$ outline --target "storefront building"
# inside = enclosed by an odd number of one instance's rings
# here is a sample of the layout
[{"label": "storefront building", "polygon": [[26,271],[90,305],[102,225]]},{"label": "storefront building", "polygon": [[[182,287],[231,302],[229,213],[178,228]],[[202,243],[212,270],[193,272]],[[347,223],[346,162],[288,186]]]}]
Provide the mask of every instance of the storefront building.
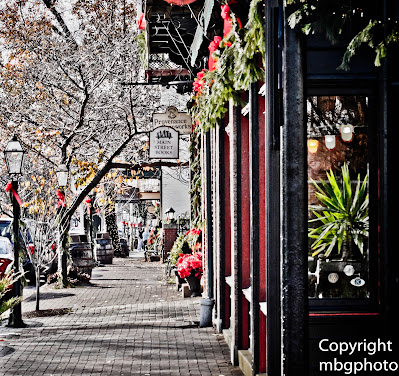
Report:
[{"label": "storefront building", "polygon": [[[218,121],[209,127],[197,121],[195,129],[201,140],[202,211],[204,223],[205,298],[214,299],[213,324],[229,344],[232,362],[239,365],[246,375],[319,375],[343,371],[386,371],[395,374],[399,342],[393,335],[398,312],[395,304],[399,281],[397,265],[399,256],[394,246],[393,209],[393,131],[395,124],[395,106],[398,99],[397,47],[389,45],[388,55],[377,62],[373,48],[359,48],[349,62],[350,70],[337,69],[353,36],[353,30],[362,29],[371,16],[386,26],[399,18],[398,4],[391,0],[363,2],[361,12],[354,7],[352,20],[342,28],[336,43],[332,44],[323,33],[306,35],[298,27],[292,28],[292,10],[276,0],[258,4],[264,30],[264,54],[257,64],[264,69],[264,76],[251,82],[245,90],[238,90],[240,99],[228,97]],[[206,60],[207,71],[223,60],[223,53],[208,55],[203,45],[213,43],[227,25],[215,2],[206,1],[199,6],[198,26],[217,25],[205,29],[200,42],[197,33],[190,44],[191,54],[185,60],[194,74],[200,73]],[[252,13],[251,4],[231,2],[231,11],[236,8],[240,26],[245,26]],[[202,76],[197,76],[195,83],[203,90]],[[387,27],[381,29],[387,37],[393,29]],[[198,103],[200,95],[196,86],[195,97]],[[181,8],[190,7],[182,2]]]}]

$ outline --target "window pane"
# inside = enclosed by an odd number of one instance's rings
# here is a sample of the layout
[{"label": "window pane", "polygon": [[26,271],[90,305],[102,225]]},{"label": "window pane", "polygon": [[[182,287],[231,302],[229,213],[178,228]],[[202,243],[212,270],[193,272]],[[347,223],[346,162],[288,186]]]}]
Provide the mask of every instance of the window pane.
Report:
[{"label": "window pane", "polygon": [[309,297],[318,298],[369,298],[369,246],[368,179],[367,116],[368,99],[364,96],[313,96],[307,98],[308,173],[309,232],[308,263]]}]

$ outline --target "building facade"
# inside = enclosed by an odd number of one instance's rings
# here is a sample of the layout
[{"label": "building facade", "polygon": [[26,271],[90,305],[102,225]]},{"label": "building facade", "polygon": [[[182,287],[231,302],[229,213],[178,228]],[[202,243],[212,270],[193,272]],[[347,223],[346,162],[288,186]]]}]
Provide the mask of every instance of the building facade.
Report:
[{"label": "building facade", "polygon": [[[323,34],[305,35],[299,27],[292,28],[292,11],[277,0],[260,3],[264,34],[264,54],[258,65],[264,68],[264,78],[252,81],[247,90],[239,90],[240,101],[232,97],[224,104],[223,115],[210,128],[197,124],[197,132],[201,132],[201,160],[203,231],[205,270],[204,298],[214,299],[213,324],[225,337],[230,349],[232,364],[238,364],[247,375],[318,375],[363,367],[361,371],[395,371],[399,340],[394,335],[397,311],[395,302],[399,280],[397,268],[398,255],[393,246],[393,128],[395,124],[395,105],[398,98],[397,49],[393,47],[377,67],[372,49],[360,48],[350,62],[350,70],[338,69],[354,31],[370,15],[385,25],[398,18],[398,7],[394,1],[369,1],[363,4],[363,12],[340,31],[340,39],[333,45]],[[198,28],[203,27],[207,16],[216,20],[221,14],[212,1],[205,1]],[[191,44],[192,62],[205,57],[212,60],[216,55],[206,55],[197,35]],[[208,29],[204,34],[209,42],[224,32],[226,18],[222,18],[220,26]],[[251,5],[244,2],[236,14],[243,26],[251,15]],[[356,344],[357,351],[344,351],[341,344]],[[381,32],[388,36],[391,29],[384,27]]]}]

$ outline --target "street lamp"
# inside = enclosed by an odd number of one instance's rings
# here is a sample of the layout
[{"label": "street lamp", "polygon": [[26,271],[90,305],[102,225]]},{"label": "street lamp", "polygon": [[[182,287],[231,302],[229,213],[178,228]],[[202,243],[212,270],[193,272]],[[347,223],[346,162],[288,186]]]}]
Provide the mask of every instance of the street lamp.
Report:
[{"label": "street lamp", "polygon": [[56,172],[59,189],[57,192],[57,195],[59,199],[58,212],[60,220],[58,222],[58,270],[61,276],[63,286],[67,286],[67,257],[65,249],[66,243],[66,237],[62,228],[62,218],[66,208],[65,203],[65,193],[62,189],[67,186],[68,182],[68,167],[64,164],[60,164],[57,168]]},{"label": "street lamp", "polygon": [[66,187],[68,183],[68,169],[66,165],[64,164],[60,164],[57,169],[56,172],[58,183],[59,187]]},{"label": "street lamp", "polygon": [[165,212],[167,219],[168,220],[173,221],[174,217],[175,210],[172,207],[170,208]]},{"label": "street lamp", "polygon": [[[20,200],[17,193],[18,189],[18,175],[21,175],[24,155],[24,151],[16,136],[14,135],[13,139],[9,141],[4,151],[4,154],[8,172],[12,179],[10,191],[13,209],[13,213],[14,221],[13,219],[14,260],[13,269],[15,274],[19,273],[20,267],[19,257],[20,245],[19,229],[20,209]],[[22,320],[22,315],[21,304],[20,302],[12,308],[10,312],[8,326],[21,328],[26,326]],[[12,291],[13,297],[17,299],[21,299],[21,281],[19,277],[13,284]]]},{"label": "street lamp", "polygon": [[11,175],[21,175],[24,152],[20,143],[15,134],[12,139],[8,143],[4,151],[5,158],[7,166],[8,174]]}]

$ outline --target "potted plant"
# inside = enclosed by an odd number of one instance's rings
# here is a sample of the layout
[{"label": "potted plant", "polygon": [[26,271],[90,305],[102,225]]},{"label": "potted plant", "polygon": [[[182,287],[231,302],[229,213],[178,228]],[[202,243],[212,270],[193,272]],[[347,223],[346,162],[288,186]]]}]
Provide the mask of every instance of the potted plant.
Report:
[{"label": "potted plant", "polygon": [[[327,172],[328,183],[324,181],[320,183],[312,182],[316,189],[316,197],[321,204],[308,206],[316,218],[308,221],[319,225],[314,228],[309,228],[308,237],[314,241],[310,246],[313,258],[317,257],[317,270],[316,295],[320,289],[320,284],[326,283],[327,278],[329,282],[326,286],[335,288],[334,296],[358,296],[359,289],[354,293],[351,286],[355,286],[352,279],[357,277],[362,281],[356,286],[361,287],[365,285],[365,281],[361,277],[367,277],[367,266],[365,262],[367,255],[367,243],[369,232],[369,214],[368,210],[369,198],[367,187],[368,175],[362,181],[359,174],[356,183],[352,184],[348,166],[346,162],[342,167],[342,176],[340,182],[333,171]],[[346,280],[351,283],[344,286],[343,281]]]},{"label": "potted plant", "polygon": [[17,279],[21,277],[21,273],[13,274],[13,271],[9,268],[5,271],[0,271],[0,324],[2,320],[2,314],[13,307],[17,304],[21,302],[22,298],[20,297],[12,297],[12,285]]},{"label": "potted plant", "polygon": [[185,282],[183,278],[181,278],[177,272],[176,265],[180,254],[189,254],[200,251],[202,247],[201,236],[201,229],[196,228],[192,228],[185,233],[178,236],[173,245],[169,253],[167,261],[168,263],[166,271],[167,271],[167,276],[171,277],[172,273],[175,272],[176,279],[177,289],[180,290],[182,284]]},{"label": "potted plant", "polygon": [[202,254],[201,252],[197,252],[193,254],[180,254],[176,264],[177,268],[177,272],[180,277],[185,279],[189,285],[192,292],[191,296],[201,296],[201,286],[200,282],[202,275],[203,271]]}]

